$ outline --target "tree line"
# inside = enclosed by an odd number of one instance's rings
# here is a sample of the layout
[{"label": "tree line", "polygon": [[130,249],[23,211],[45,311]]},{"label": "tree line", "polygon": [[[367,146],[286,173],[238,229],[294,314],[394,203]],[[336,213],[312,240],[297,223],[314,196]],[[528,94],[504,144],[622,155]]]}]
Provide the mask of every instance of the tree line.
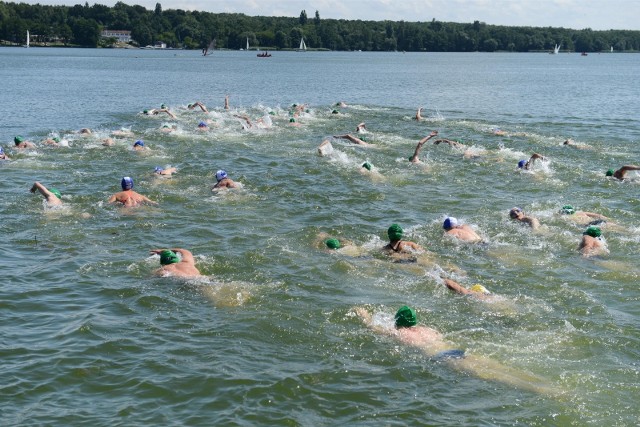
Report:
[{"label": "tree line", "polygon": [[110,45],[113,41],[100,38],[102,29],[129,30],[136,45],[144,46],[163,41],[169,48],[204,49],[215,39],[216,48],[237,49],[245,47],[247,38],[252,47],[272,50],[291,49],[298,46],[303,36],[309,49],[348,51],[422,51],[441,52],[508,51],[517,52],[550,51],[558,43],[563,51],[591,52],[606,51],[613,47],[615,51],[640,51],[640,31],[622,30],[595,31],[588,28],[580,30],[550,27],[518,27],[490,25],[477,21],[470,23],[441,22],[434,19],[429,22],[377,21],[321,19],[318,10],[311,19],[304,10],[296,17],[254,17],[233,13],[214,13],[173,9],[163,10],[159,2],[153,11],[138,5],[131,6],[119,1],[111,8],[101,4],[66,6],[32,5],[0,1],[0,40],[10,44],[25,44],[27,29],[33,35],[30,42],[94,47]]}]

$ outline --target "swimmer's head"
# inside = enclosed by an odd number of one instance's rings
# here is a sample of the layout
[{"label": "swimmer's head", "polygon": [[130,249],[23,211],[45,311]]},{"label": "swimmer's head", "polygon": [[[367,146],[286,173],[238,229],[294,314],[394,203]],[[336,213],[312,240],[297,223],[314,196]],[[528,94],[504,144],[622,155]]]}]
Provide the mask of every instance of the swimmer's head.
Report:
[{"label": "swimmer's head", "polygon": [[367,161],[362,164],[362,168],[364,168],[368,170],[369,171],[373,170],[372,169],[372,164]]},{"label": "swimmer's head", "polygon": [[490,294],[490,293],[483,285],[479,284],[475,284],[469,289],[473,292],[485,294]]},{"label": "swimmer's head", "polygon": [[164,250],[160,252],[160,262],[162,265],[166,265],[176,263],[178,263],[180,260],[176,253],[170,250]]},{"label": "swimmer's head", "polygon": [[57,198],[61,198],[61,194],[60,191],[54,188],[50,188],[49,191],[50,193],[54,194]]},{"label": "swimmer's head", "polygon": [[607,177],[612,176],[614,175],[614,171],[613,169],[609,169],[608,171],[607,169],[606,175]]},{"label": "swimmer's head", "polygon": [[275,112],[273,111],[269,111],[269,113],[267,114],[271,115],[275,115]]},{"label": "swimmer's head", "polygon": [[5,154],[3,149],[4,148],[0,147],[0,155],[1,155]]},{"label": "swimmer's head", "polygon": [[444,220],[443,224],[443,228],[448,231],[449,230],[450,230],[458,225],[458,220],[454,217],[448,217]]},{"label": "swimmer's head", "polygon": [[167,105],[163,103],[162,105],[161,103],[161,109],[166,109],[167,107]]},{"label": "swimmer's head", "polygon": [[202,121],[198,124],[199,129],[200,128],[204,128],[208,127],[207,123],[206,123]]},{"label": "swimmer's head", "polygon": [[392,224],[388,229],[388,236],[390,241],[397,241],[401,240],[403,235],[403,231],[402,227],[397,224]]},{"label": "swimmer's head", "polygon": [[123,190],[130,190],[133,188],[134,184],[132,178],[127,176],[128,177],[123,177],[121,181],[121,186]]},{"label": "swimmer's head", "polygon": [[396,328],[406,328],[414,326],[417,324],[417,318],[415,310],[407,306],[402,306],[397,312],[395,316],[395,324]]},{"label": "swimmer's head", "polygon": [[227,178],[228,175],[227,175],[226,171],[222,170],[218,170],[216,173],[216,178],[218,182],[219,182],[224,179]]},{"label": "swimmer's head", "polygon": [[14,137],[14,143],[17,145],[23,142],[24,140],[25,139],[21,136],[18,136]]},{"label": "swimmer's head", "polygon": [[515,207],[510,210],[509,214],[512,219],[514,219],[518,218],[519,214],[524,212],[522,210],[522,209],[518,207]]},{"label": "swimmer's head", "polygon": [[54,137],[53,140],[54,142],[58,143],[62,140],[58,137]]},{"label": "swimmer's head", "polygon": [[572,205],[564,205],[561,210],[560,212],[563,214],[570,215],[575,213],[575,210]]},{"label": "swimmer's head", "polygon": [[583,233],[583,235],[587,235],[596,238],[601,236],[601,230],[599,227],[595,226],[589,226]]},{"label": "swimmer's head", "polygon": [[142,140],[139,140],[135,141],[135,142],[133,146],[136,147],[144,147],[144,142]]},{"label": "swimmer's head", "polygon": [[188,109],[192,109],[196,106],[194,104],[188,104]]},{"label": "swimmer's head", "polygon": [[160,166],[156,166],[154,169],[154,172],[157,174],[161,173],[164,169],[161,167]]},{"label": "swimmer's head", "polygon": [[297,106],[298,105],[294,103],[293,105],[292,103],[292,108],[296,108]]},{"label": "swimmer's head", "polygon": [[339,111],[334,109],[333,111],[332,109],[332,114],[339,114]]},{"label": "swimmer's head", "polygon": [[526,160],[520,160],[517,165],[519,169],[520,168],[524,168],[526,164]]},{"label": "swimmer's head", "polygon": [[291,123],[295,123],[296,122],[295,118],[290,118],[289,122]]},{"label": "swimmer's head", "polygon": [[326,246],[330,249],[338,249],[342,246],[341,245],[338,239],[332,238],[325,240],[325,242]]}]

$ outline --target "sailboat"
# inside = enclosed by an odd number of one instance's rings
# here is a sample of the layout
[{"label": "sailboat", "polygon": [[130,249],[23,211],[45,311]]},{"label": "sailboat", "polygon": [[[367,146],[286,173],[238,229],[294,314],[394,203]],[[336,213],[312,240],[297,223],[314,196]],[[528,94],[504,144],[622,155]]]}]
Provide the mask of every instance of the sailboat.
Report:
[{"label": "sailboat", "polygon": [[24,45],[25,48],[29,48],[30,44],[30,37],[29,30],[27,30],[26,35],[26,45]]},{"label": "sailboat", "polygon": [[610,51],[612,54],[614,51],[614,50],[613,46],[611,46]]},{"label": "sailboat", "polygon": [[304,42],[304,38],[302,37],[301,39],[299,49],[298,47],[297,51],[304,52],[307,50],[306,43]]},{"label": "sailboat", "polygon": [[558,54],[560,49],[561,44],[556,44],[554,47],[554,48],[553,52],[549,52],[552,54]]},{"label": "sailboat", "polygon": [[203,56],[207,56],[212,54],[215,49],[216,38],[213,38],[208,47],[203,49]]},{"label": "sailboat", "polygon": [[249,48],[249,40],[247,36],[246,43],[246,49],[248,52]]}]

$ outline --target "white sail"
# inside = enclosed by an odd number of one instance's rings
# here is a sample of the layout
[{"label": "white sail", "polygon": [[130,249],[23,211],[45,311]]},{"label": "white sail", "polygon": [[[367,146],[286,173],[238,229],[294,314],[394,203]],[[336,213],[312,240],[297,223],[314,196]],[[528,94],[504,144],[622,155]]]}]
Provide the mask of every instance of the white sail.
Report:
[{"label": "white sail", "polygon": [[27,30],[26,39],[26,46],[24,46],[28,48],[30,45],[30,37],[29,30]]},{"label": "white sail", "polygon": [[298,50],[301,51],[306,51],[307,48],[303,38],[301,38],[300,45]]},{"label": "white sail", "polygon": [[614,50],[613,46],[611,46],[610,51],[612,54]]},{"label": "white sail", "polygon": [[553,53],[555,54],[558,54],[560,49],[561,44],[557,44],[556,46],[555,44],[554,51]]},{"label": "white sail", "polygon": [[250,47],[249,46],[249,40],[247,36],[246,43],[246,50],[248,51]]}]

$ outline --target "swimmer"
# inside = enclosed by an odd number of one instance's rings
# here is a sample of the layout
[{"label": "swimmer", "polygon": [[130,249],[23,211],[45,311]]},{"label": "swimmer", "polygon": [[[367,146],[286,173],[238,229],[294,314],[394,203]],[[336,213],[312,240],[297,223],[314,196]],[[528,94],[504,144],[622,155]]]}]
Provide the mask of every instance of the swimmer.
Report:
[{"label": "swimmer", "polygon": [[144,142],[141,140],[137,140],[133,145],[133,150],[138,151],[146,150]]},{"label": "swimmer", "polygon": [[61,141],[59,137],[55,137],[53,138],[49,138],[45,139],[42,143],[45,145],[53,146],[54,147],[58,147],[60,142]]},{"label": "swimmer", "polygon": [[118,137],[131,137],[133,136],[133,132],[131,130],[123,128],[117,130],[115,130],[111,132],[111,136]]},{"label": "swimmer", "polygon": [[0,160],[10,160],[9,156],[7,156],[3,148],[1,146],[0,149]]},{"label": "swimmer", "polygon": [[564,205],[560,211],[560,213],[568,219],[580,225],[600,225],[604,223],[609,221],[609,218],[603,215],[591,212],[583,211],[576,211],[572,205]]},{"label": "swimmer", "polygon": [[84,128],[80,129],[79,133],[84,136],[88,136],[92,134],[92,131],[88,128]]},{"label": "swimmer", "polygon": [[363,123],[358,124],[356,128],[356,132],[359,133],[364,133],[368,132],[366,130],[365,122],[361,122]]},{"label": "swimmer", "polygon": [[113,146],[115,143],[113,139],[109,137],[102,139],[102,145],[105,146]]},{"label": "swimmer", "polygon": [[464,350],[455,348],[452,344],[446,341],[441,333],[435,329],[417,324],[417,314],[415,310],[407,306],[402,306],[395,314],[393,328],[381,325],[374,321],[372,314],[362,307],[355,307],[355,313],[367,327],[377,333],[388,335],[402,343],[419,349],[434,362],[446,362],[449,366],[462,371],[472,373],[480,378],[487,380],[499,381],[510,385],[540,393],[556,395],[559,391],[550,387],[544,379],[512,368],[490,359],[468,353]]},{"label": "swimmer", "polygon": [[37,190],[44,197],[47,202],[49,206],[59,206],[64,203],[60,200],[62,194],[58,190],[54,188],[48,189],[40,183],[36,181],[30,190],[31,193],[35,193]]},{"label": "swimmer", "polygon": [[199,101],[196,101],[196,102],[192,104],[188,104],[188,107],[186,107],[190,110],[194,110],[196,106],[200,108],[202,112],[209,113],[209,112],[205,105]]},{"label": "swimmer", "polygon": [[361,165],[360,171],[361,169],[361,172],[372,172],[373,168],[373,166],[370,162],[366,161]]},{"label": "swimmer", "polygon": [[588,257],[605,254],[608,252],[601,238],[601,231],[599,227],[595,226],[589,226],[583,234],[581,241],[578,248],[583,257]]},{"label": "swimmer", "polygon": [[501,128],[497,128],[493,130],[493,134],[497,136],[502,136],[506,135],[506,132],[500,129]]},{"label": "swimmer", "polygon": [[148,109],[143,110],[143,114],[146,115],[157,115],[160,113],[164,113],[168,115],[175,120],[176,116],[169,110],[166,107],[159,109],[154,109],[146,110]]},{"label": "swimmer", "polygon": [[421,139],[416,146],[414,154],[408,159],[412,163],[421,163],[420,159],[419,158],[419,153],[423,145],[430,139],[438,135],[438,131],[432,131],[428,136]]},{"label": "swimmer", "polygon": [[320,247],[326,248],[329,250],[336,250],[345,248],[353,245],[353,242],[339,237],[338,238],[332,237],[326,233],[322,232],[318,234],[316,244]]},{"label": "swimmer", "polygon": [[[201,274],[195,265],[195,260],[191,252],[185,249],[179,248],[173,248],[171,249],[154,249],[150,250],[151,253],[160,255],[160,262],[162,267],[154,272],[154,275],[159,276],[170,276],[188,278],[203,276]],[[177,256],[179,252],[180,257]]]},{"label": "swimmer", "polygon": [[346,139],[355,144],[363,146],[371,146],[374,144],[370,144],[359,138],[353,136],[349,134],[344,134],[346,135],[334,135],[333,138],[340,139]]},{"label": "swimmer", "polygon": [[294,117],[291,117],[289,120],[289,121],[288,125],[291,126],[297,127],[301,126]]},{"label": "swimmer", "polygon": [[518,168],[526,170],[531,170],[533,167],[535,160],[539,159],[543,161],[546,159],[541,155],[537,153],[535,153],[528,159],[530,160],[520,160],[518,163]]},{"label": "swimmer", "polygon": [[169,133],[174,131],[177,129],[177,125],[172,125],[164,124],[160,129],[161,132],[165,133]]},{"label": "swimmer", "polygon": [[173,167],[165,168],[159,167],[161,166],[156,166],[154,169],[154,175],[169,176],[169,178],[172,174],[177,172],[177,168]]},{"label": "swimmer", "polygon": [[416,121],[420,121],[422,119],[421,112],[423,108],[424,107],[419,107],[416,113],[415,118]]},{"label": "swimmer", "polygon": [[443,223],[443,227],[446,235],[451,236],[458,239],[462,241],[473,243],[476,242],[480,242],[482,239],[469,225],[465,224],[460,224],[456,218],[452,217],[447,217]]},{"label": "swimmer", "polygon": [[573,147],[579,149],[589,149],[592,147],[591,146],[584,144],[579,144],[574,141],[570,138],[566,140],[563,143],[564,146],[568,146]]},{"label": "swimmer", "polygon": [[390,241],[387,245],[383,247],[383,251],[391,254],[396,253],[414,253],[417,251],[425,251],[422,247],[416,243],[410,241],[406,241],[402,240],[403,235],[403,231],[402,227],[397,224],[393,224],[387,229],[388,237]]},{"label": "swimmer", "polygon": [[626,165],[614,171],[613,169],[609,169],[606,173],[606,177],[612,176],[617,179],[620,180],[624,180],[627,171],[636,170],[640,170],[640,166],[630,165]]},{"label": "swimmer", "polygon": [[479,299],[485,299],[490,298],[490,293],[483,285],[477,284],[473,285],[469,290],[458,283],[452,280],[447,278],[443,278],[445,286],[449,289],[459,294],[472,296]]},{"label": "swimmer", "polygon": [[540,225],[539,220],[533,217],[525,215],[522,209],[518,207],[513,207],[509,212],[510,218],[518,221],[529,226],[533,229],[537,229]]},{"label": "swimmer", "polygon": [[252,126],[252,124],[249,117],[245,115],[242,115],[234,114],[234,117],[241,119],[246,123],[246,127],[243,123],[243,129],[251,128]]},{"label": "swimmer", "polygon": [[216,173],[216,178],[217,182],[212,189],[212,191],[216,191],[223,188],[237,188],[237,183],[230,179],[227,174],[225,170],[218,170]]},{"label": "swimmer", "polygon": [[340,101],[335,104],[336,107],[345,108],[349,106],[344,102]]},{"label": "swimmer", "polygon": [[459,142],[447,139],[440,139],[433,142],[434,145],[438,145],[442,143],[448,144],[452,147],[461,148],[459,147],[464,147],[464,144],[463,144]]},{"label": "swimmer", "polygon": [[201,131],[208,131],[209,129],[209,128],[208,124],[203,121],[200,121],[198,125],[198,130]]},{"label": "swimmer", "polygon": [[136,192],[132,189],[134,185],[132,178],[128,177],[123,177],[121,181],[121,186],[123,191],[114,194],[108,199],[108,203],[112,203],[117,202],[122,203],[123,206],[128,207],[133,207],[146,202],[155,205],[159,204],[153,201],[142,195]]},{"label": "swimmer", "polygon": [[33,149],[37,147],[31,142],[26,140],[21,136],[17,136],[15,137],[14,138],[14,144],[15,144],[14,148],[19,149]]}]

